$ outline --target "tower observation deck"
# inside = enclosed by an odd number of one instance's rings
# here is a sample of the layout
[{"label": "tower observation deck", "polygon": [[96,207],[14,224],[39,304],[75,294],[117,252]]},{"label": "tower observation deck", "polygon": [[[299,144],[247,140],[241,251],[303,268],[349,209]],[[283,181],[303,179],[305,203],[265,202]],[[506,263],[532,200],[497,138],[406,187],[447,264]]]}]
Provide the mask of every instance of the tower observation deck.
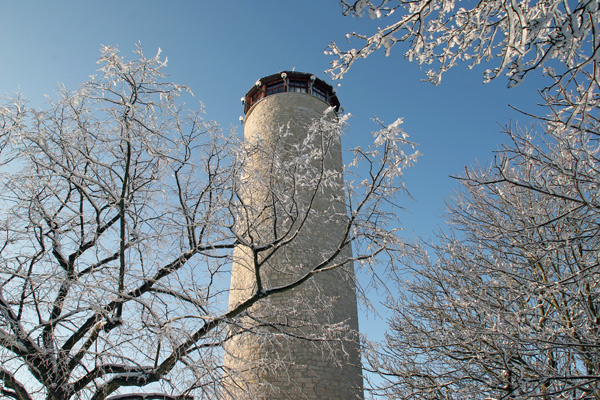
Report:
[{"label": "tower observation deck", "polygon": [[[340,104],[332,87],[312,74],[292,71],[287,71],[260,78],[243,99],[245,112],[244,137],[248,153],[243,160],[238,192],[245,213],[238,218],[236,230],[244,236],[234,251],[229,302],[231,308],[258,292],[287,287],[300,280],[302,284],[260,300],[251,307],[243,318],[230,329],[224,364],[227,374],[223,394],[224,399],[285,400],[348,400],[364,398],[358,338],[358,323],[355,279],[351,247],[345,235],[348,224],[343,177],[343,169],[340,133],[335,127],[335,122]],[[312,274],[317,266],[320,272]]]},{"label": "tower observation deck", "polygon": [[305,93],[310,94],[320,99],[339,110],[340,104],[334,90],[331,86],[312,74],[292,71],[285,71],[280,73],[275,74],[262,78],[249,90],[244,98],[244,113],[247,114],[254,104],[266,97],[275,94],[288,92],[295,93]]}]

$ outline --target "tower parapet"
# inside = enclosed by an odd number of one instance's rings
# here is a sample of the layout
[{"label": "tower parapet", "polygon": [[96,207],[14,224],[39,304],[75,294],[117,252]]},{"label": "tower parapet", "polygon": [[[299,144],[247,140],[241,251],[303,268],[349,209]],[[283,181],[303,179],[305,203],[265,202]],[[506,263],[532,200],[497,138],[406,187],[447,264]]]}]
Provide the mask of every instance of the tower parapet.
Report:
[{"label": "tower parapet", "polygon": [[[226,382],[224,395],[226,399],[281,400],[285,399],[338,400],[363,399],[363,383],[357,334],[358,326],[356,291],[351,246],[344,238],[348,220],[345,201],[342,155],[339,131],[326,128],[335,125],[336,113],[323,114],[331,107],[339,108],[339,102],[332,87],[309,73],[287,71],[262,78],[245,95],[245,111],[244,136],[250,154],[244,163],[240,179],[239,199],[245,206],[245,215],[239,217],[237,230],[247,237],[234,251],[229,303],[231,308],[248,298],[256,291],[283,287],[301,279],[317,266],[329,266],[339,263],[338,267],[315,274],[299,286],[260,301],[250,308],[247,314],[231,331],[226,346],[225,366],[231,374]],[[315,122],[322,124],[315,130]]]},{"label": "tower parapet", "polygon": [[244,98],[244,112],[246,115],[252,106],[268,96],[279,93],[289,92],[310,94],[320,99],[339,110],[340,104],[335,91],[332,86],[312,74],[293,71],[283,71],[260,79],[255,84],[247,93]]}]

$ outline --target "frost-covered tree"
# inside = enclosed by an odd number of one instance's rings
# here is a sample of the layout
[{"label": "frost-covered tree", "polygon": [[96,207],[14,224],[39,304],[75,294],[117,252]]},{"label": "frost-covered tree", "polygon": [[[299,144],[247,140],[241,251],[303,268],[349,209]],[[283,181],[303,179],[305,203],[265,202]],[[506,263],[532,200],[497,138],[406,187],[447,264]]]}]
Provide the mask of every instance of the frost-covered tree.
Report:
[{"label": "frost-covered tree", "polygon": [[[366,265],[399,248],[387,204],[402,192],[401,170],[414,161],[415,153],[402,151],[410,146],[398,123],[378,129],[372,149],[356,149],[351,170],[366,162],[368,173],[345,187],[350,206],[339,247],[288,286],[272,288],[264,283],[233,307],[227,308],[230,266],[236,245],[255,255],[257,276],[262,258],[282,250],[298,236],[299,223],[311,210],[297,208],[296,191],[265,183],[274,199],[288,206],[290,229],[280,229],[267,236],[271,242],[245,234],[261,222],[247,216],[261,214],[243,202],[238,187],[244,166],[256,151],[272,152],[274,158],[278,149],[244,146],[233,134],[224,134],[216,124],[204,120],[201,112],[189,110],[181,100],[185,87],[167,82],[163,70],[167,62],[158,55],[147,59],[139,48],[131,62],[122,58],[114,47],[102,48],[99,74],[72,93],[62,87],[44,108],[33,110],[20,96],[3,98],[0,110],[1,183],[0,244],[0,392],[4,398],[63,400],[76,398],[100,400],[112,395],[147,392],[146,398],[216,398],[224,376],[222,347],[233,331],[226,328],[239,322],[253,304],[310,281],[310,277],[353,260],[332,260],[344,246],[355,245],[353,257]],[[326,147],[316,146],[301,157],[274,164],[272,174],[284,175],[305,190],[319,191],[322,186],[331,184],[328,171],[321,171],[322,179],[303,179],[299,174],[325,156]],[[311,132],[338,140],[347,118],[317,120]],[[323,337],[311,339],[328,340],[328,327],[323,327]],[[268,328],[260,335],[274,334]]]},{"label": "frost-covered tree", "polygon": [[407,45],[406,58],[431,68],[426,74],[431,83],[439,83],[444,72],[462,62],[471,68],[481,64],[489,66],[484,77],[485,82],[507,74],[510,86],[517,85],[537,68],[550,78],[541,93],[546,112],[529,131],[510,126],[506,129],[510,143],[498,152],[490,168],[469,168],[461,178],[462,190],[450,204],[447,217],[450,227],[429,249],[416,247],[406,262],[412,273],[397,275],[398,295],[387,303],[392,312],[390,330],[379,352],[370,353],[370,365],[383,379],[374,389],[392,399],[600,399],[600,266],[600,205],[598,195],[600,187],[600,54],[600,6],[596,0],[564,1],[511,0],[470,2],[438,0],[361,0],[341,2],[345,15],[391,21],[372,34],[348,33],[351,48],[346,50],[333,43],[327,50],[336,57],[329,72],[341,79],[355,61],[381,49],[388,54],[396,46]]},{"label": "frost-covered tree", "polygon": [[342,78],[356,60],[367,57],[379,49],[388,54],[400,41],[408,45],[405,57],[422,65],[433,66],[426,74],[432,83],[439,83],[444,72],[463,61],[471,68],[482,63],[492,65],[485,73],[486,80],[507,74],[511,85],[517,85],[530,71],[546,67],[557,69],[548,72],[568,81],[582,71],[590,72],[591,68],[600,58],[599,3],[595,0],[562,1],[555,0],[486,0],[475,2],[448,0],[360,0],[352,1],[340,0],[344,15],[359,17],[366,15],[383,23],[374,34],[349,33],[346,38],[358,40],[358,46],[345,50],[333,42],[327,50],[337,58],[332,63],[330,71],[335,78]]},{"label": "frost-covered tree", "polygon": [[511,143],[498,152],[492,165],[486,169],[468,169],[461,179],[462,189],[449,206],[447,217],[451,228],[431,248],[432,254],[417,248],[409,262],[413,272],[397,279],[400,295],[388,303],[393,315],[385,346],[370,359],[371,366],[380,373],[385,382],[377,388],[392,399],[600,399],[600,125],[595,108],[573,115],[567,104],[581,104],[581,100],[564,94],[559,108],[544,121],[541,136],[533,129],[526,131],[506,128]]}]

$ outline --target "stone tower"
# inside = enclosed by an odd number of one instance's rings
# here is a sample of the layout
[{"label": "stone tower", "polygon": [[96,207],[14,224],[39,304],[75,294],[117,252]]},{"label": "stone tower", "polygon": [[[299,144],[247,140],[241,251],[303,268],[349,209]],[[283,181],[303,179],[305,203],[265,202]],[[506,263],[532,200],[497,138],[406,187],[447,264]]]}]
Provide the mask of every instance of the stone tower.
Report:
[{"label": "stone tower", "polygon": [[332,87],[311,74],[287,71],[261,78],[243,99],[245,106],[244,136],[249,156],[243,166],[240,181],[240,199],[247,209],[239,218],[236,229],[255,243],[254,247],[244,243],[235,249],[231,281],[230,308],[243,301],[260,289],[267,290],[285,286],[300,279],[317,266],[329,267],[337,263],[342,265],[315,275],[297,287],[262,300],[252,306],[239,324],[230,330],[230,338],[226,343],[225,366],[231,377],[226,380],[223,399],[279,400],[283,399],[344,400],[363,399],[363,386],[357,337],[358,325],[356,292],[353,266],[351,262],[352,250],[344,235],[348,220],[343,185],[343,169],[339,131],[326,128],[337,118],[338,100]]}]

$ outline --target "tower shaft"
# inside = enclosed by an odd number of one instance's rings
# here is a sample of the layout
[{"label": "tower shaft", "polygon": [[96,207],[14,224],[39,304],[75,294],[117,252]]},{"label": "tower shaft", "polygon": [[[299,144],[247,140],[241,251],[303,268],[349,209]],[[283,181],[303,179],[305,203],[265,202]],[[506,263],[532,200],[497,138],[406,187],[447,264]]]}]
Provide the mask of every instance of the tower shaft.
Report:
[{"label": "tower shaft", "polygon": [[284,79],[283,91],[265,96],[250,107],[246,116],[244,133],[248,156],[243,166],[239,191],[245,212],[239,217],[237,229],[246,239],[235,249],[229,302],[232,307],[250,297],[255,291],[281,288],[304,279],[316,268],[323,269],[298,286],[260,301],[251,307],[238,326],[231,329],[226,348],[225,366],[232,373],[225,386],[225,399],[362,399],[362,380],[357,336],[358,328],[357,306],[351,246],[344,239],[348,222],[343,185],[343,169],[339,131],[332,129],[336,116],[333,110],[323,119],[323,114],[330,106],[327,102],[327,86],[315,95],[307,80],[307,92],[292,90],[292,78]]}]

